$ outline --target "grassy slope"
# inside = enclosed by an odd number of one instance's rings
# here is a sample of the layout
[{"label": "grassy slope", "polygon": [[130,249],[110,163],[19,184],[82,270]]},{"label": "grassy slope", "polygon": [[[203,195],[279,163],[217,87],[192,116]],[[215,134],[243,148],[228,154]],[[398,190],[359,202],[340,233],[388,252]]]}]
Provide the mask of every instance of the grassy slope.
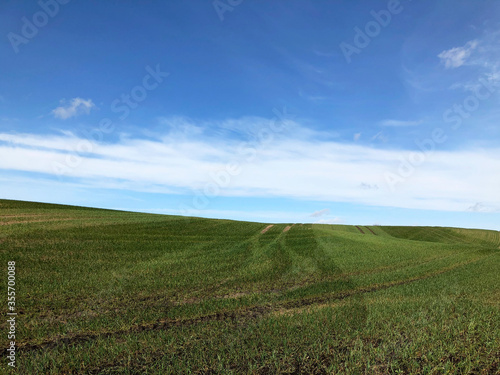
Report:
[{"label": "grassy slope", "polygon": [[[500,351],[499,232],[431,227],[358,227],[322,225],[275,225],[262,234],[267,224],[175,217],[0,200],[0,256],[5,276],[7,260],[16,260],[19,316],[18,335],[18,370],[22,373],[319,373],[498,373]],[[1,321],[1,330],[5,333],[6,325]],[[5,281],[1,293],[5,295]]]}]

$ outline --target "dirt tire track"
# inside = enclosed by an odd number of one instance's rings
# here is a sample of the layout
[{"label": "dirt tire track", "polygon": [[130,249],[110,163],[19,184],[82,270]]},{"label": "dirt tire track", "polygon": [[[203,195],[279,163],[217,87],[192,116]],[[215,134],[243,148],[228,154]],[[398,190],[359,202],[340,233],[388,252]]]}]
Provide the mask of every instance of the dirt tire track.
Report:
[{"label": "dirt tire track", "polygon": [[79,220],[76,218],[57,218],[55,219],[33,220],[22,221],[18,220],[14,221],[8,221],[0,222],[0,225],[4,225],[23,224],[42,223],[47,222],[66,221]]},{"label": "dirt tire track", "polygon": [[354,226],[363,234],[365,234],[363,230],[358,226]]},{"label": "dirt tire track", "polygon": [[370,227],[366,226],[364,227],[367,228],[373,235],[377,235]]},{"label": "dirt tire track", "polygon": [[[355,295],[360,295],[416,282],[440,275],[458,268],[481,260],[489,256],[480,257],[432,272],[421,276],[408,279],[389,282],[337,293],[332,295],[321,296],[302,299],[300,300],[279,302],[273,305],[262,305],[245,308],[239,310],[219,312],[199,317],[173,320],[169,319],[156,321],[151,323],[137,325],[128,329],[91,334],[83,334],[49,340],[36,344],[27,344],[16,347],[18,352],[22,352],[54,348],[60,345],[72,345],[82,343],[96,339],[101,338],[115,337],[127,334],[149,331],[170,329],[175,327],[188,326],[200,323],[214,321],[231,320],[236,321],[257,319],[278,310],[288,310],[305,307],[315,304],[338,300],[342,300]],[[0,351],[0,355],[6,355],[8,349],[3,347]]]},{"label": "dirt tire track", "polygon": [[266,232],[274,226],[272,223],[271,225],[269,225],[260,232],[262,234],[266,233]]},{"label": "dirt tire track", "polygon": [[[60,345],[73,345],[90,341],[95,339],[121,336],[126,334],[137,333],[148,331],[161,330],[184,326],[188,326],[200,323],[214,321],[231,320],[235,321],[243,319],[255,319],[273,310],[271,306],[255,306],[240,311],[220,312],[193,318],[173,320],[161,320],[151,323],[137,325],[129,329],[91,334],[83,334],[49,340],[36,344],[28,344],[16,347],[16,351],[30,351],[42,349],[44,350],[54,348]],[[0,355],[7,354],[7,348],[0,349]]]}]

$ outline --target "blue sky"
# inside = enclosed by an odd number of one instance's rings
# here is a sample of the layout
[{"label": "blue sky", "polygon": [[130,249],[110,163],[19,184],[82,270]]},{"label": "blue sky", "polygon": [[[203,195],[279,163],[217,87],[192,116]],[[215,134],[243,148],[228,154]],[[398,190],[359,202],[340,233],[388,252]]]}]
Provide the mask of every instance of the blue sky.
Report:
[{"label": "blue sky", "polygon": [[94,1],[42,0],[38,2],[4,1],[0,6],[0,197],[150,212],[270,222],[311,222],[357,224],[457,226],[500,229],[500,47],[500,2],[465,1],[271,1]]}]

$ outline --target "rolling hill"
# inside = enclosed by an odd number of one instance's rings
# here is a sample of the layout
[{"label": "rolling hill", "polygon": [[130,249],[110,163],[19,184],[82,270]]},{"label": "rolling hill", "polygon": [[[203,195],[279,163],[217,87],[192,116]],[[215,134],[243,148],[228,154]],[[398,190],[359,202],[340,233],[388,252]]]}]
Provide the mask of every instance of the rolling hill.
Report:
[{"label": "rolling hill", "polygon": [[[0,254],[3,270],[2,295],[7,296],[7,262],[15,261],[16,287],[16,369],[11,373],[36,374],[86,373],[165,374],[264,374],[287,373],[327,374],[335,373],[414,374],[492,374],[500,372],[500,232],[457,228],[360,226],[310,224],[272,224],[148,214],[6,200],[0,200]],[[9,344],[5,333],[1,351],[5,358]],[[8,332],[5,318],[0,324],[2,332]],[[4,359],[2,366],[7,373],[9,367]]]}]

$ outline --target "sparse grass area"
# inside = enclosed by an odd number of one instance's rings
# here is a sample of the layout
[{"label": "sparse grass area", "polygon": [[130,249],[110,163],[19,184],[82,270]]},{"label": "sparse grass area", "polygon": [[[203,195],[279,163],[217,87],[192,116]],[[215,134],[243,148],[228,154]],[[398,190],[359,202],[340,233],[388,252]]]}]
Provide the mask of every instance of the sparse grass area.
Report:
[{"label": "sparse grass area", "polygon": [[[500,371],[500,343],[499,232],[450,228],[410,227],[364,227],[325,225],[275,224],[262,234],[268,224],[176,217],[0,200],[0,256],[4,273],[1,294],[6,297],[7,261],[16,260],[18,332],[17,374],[121,373],[130,374],[260,374],[290,373],[319,374],[494,374]],[[2,368],[7,374],[5,354],[7,339],[4,333]],[[4,318],[0,328],[5,334],[7,326]]]}]

